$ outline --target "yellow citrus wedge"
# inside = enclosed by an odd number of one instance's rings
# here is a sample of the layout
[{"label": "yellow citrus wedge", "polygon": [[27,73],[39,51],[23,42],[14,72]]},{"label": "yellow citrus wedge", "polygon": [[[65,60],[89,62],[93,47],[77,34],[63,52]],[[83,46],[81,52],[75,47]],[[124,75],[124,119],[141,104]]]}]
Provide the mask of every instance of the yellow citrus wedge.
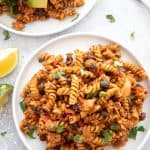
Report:
[{"label": "yellow citrus wedge", "polygon": [[17,65],[18,61],[18,54],[19,56],[18,51],[18,49],[16,48],[7,48],[9,49],[1,50],[0,53],[0,78],[1,78],[7,75],[14,70],[14,69]]}]

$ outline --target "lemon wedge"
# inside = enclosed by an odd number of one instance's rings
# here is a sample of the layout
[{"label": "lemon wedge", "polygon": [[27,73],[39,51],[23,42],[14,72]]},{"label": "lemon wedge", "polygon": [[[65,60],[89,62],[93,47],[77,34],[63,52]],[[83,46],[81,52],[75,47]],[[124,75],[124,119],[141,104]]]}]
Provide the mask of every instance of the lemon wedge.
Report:
[{"label": "lemon wedge", "polygon": [[17,48],[7,48],[9,49],[1,50],[0,53],[0,78],[1,78],[7,75],[14,70],[14,69],[17,65],[18,61],[18,55],[19,57],[18,50]]},{"label": "lemon wedge", "polygon": [[8,84],[0,84],[0,112],[1,112],[4,106],[8,101],[9,97],[9,95],[13,89],[13,86]]}]

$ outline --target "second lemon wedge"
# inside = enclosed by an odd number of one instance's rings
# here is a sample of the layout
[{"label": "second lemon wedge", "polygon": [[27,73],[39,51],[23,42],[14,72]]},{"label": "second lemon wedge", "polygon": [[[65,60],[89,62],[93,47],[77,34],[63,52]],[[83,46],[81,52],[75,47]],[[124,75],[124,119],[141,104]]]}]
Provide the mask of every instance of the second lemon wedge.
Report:
[{"label": "second lemon wedge", "polygon": [[18,51],[18,49],[16,48],[7,48],[9,49],[1,50],[0,51],[0,78],[1,78],[7,75],[14,70],[14,69],[17,65],[19,56]]}]

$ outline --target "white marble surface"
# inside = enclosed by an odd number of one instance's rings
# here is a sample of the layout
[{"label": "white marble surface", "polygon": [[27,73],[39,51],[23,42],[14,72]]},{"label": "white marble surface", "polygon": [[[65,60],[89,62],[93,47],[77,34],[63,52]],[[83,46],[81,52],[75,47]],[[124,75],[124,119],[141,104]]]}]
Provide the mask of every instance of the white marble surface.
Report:
[{"label": "white marble surface", "polygon": [[[109,37],[115,39],[131,49],[132,51],[143,64],[146,69],[150,71],[150,12],[144,6],[135,0],[97,0],[97,4],[87,17],[78,24],[67,31],[61,33],[56,35],[36,38],[36,37],[30,38],[32,37],[24,37],[13,34],[10,34],[11,38],[4,42],[2,34],[3,29],[0,29],[0,49],[11,47],[18,47],[20,50],[20,61],[18,66],[16,70],[11,74],[5,78],[0,79],[0,83],[7,83],[14,84],[16,77],[23,65],[29,58],[32,52],[42,44],[47,41],[51,39],[60,35],[72,32],[90,32],[95,33]],[[7,131],[7,135],[3,138],[6,142],[8,150],[24,150],[26,149],[23,145],[18,136],[13,122],[11,104],[11,97],[9,102],[4,109],[3,113],[0,116],[0,131]],[[105,18],[106,14],[112,14],[116,17],[116,22],[112,24],[108,22]],[[150,139],[143,148],[143,150],[149,150],[150,144]],[[130,35],[131,32],[135,32],[135,40],[131,40]],[[4,150],[4,148],[0,144],[0,150]]]}]

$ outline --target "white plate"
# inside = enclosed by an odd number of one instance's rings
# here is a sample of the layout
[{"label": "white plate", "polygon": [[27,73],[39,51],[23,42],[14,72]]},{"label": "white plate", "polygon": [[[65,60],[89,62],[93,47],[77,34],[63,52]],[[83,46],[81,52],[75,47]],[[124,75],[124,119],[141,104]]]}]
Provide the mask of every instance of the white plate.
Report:
[{"label": "white plate", "polygon": [[[12,104],[13,111],[13,115],[18,134],[26,147],[30,150],[35,150],[33,149],[40,150],[44,150],[45,146],[45,143],[40,141],[38,137],[34,140],[30,139],[23,134],[20,130],[19,128],[19,124],[22,118],[23,118],[23,114],[19,106],[19,103],[21,100],[20,94],[27,81],[43,66],[38,63],[38,57],[41,53],[48,52],[55,55],[60,54],[65,54],[77,48],[81,49],[82,50],[87,50],[91,45],[96,44],[106,44],[114,41],[111,40],[107,38],[101,36],[89,34],[87,33],[77,33],[75,34],[71,34],[62,36],[50,41],[49,42],[45,44],[37,50],[35,52],[29,60],[25,65],[17,78],[13,94],[13,106]],[[150,115],[149,117],[150,111],[149,107],[150,105],[150,101],[147,99],[144,104],[143,111],[147,113],[147,115],[146,119],[142,122],[141,123],[146,129],[147,130],[143,133],[139,133],[136,140],[129,140],[126,145],[121,149],[126,150],[140,150],[143,146],[147,139],[150,132]],[[122,53],[123,56],[122,59],[125,59],[133,63],[140,65],[139,61],[131,54],[129,50],[121,45]],[[143,83],[146,88],[150,91],[150,87],[149,80],[145,79]],[[150,96],[149,94],[148,97]]]},{"label": "white plate", "polygon": [[18,31],[12,28],[12,25],[11,25],[14,20],[15,19],[13,19],[7,15],[0,15],[0,27],[11,32],[22,35],[29,36],[41,36],[54,34],[65,30],[71,27],[76,24],[88,14],[89,12],[94,6],[96,2],[96,0],[85,0],[85,4],[82,6],[76,9],[79,14],[79,16],[76,20],[72,21],[73,20],[75,16],[69,17],[62,21],[61,21],[54,19],[51,18],[47,20],[43,21],[38,21],[31,23],[26,24],[25,28],[22,31]]}]

